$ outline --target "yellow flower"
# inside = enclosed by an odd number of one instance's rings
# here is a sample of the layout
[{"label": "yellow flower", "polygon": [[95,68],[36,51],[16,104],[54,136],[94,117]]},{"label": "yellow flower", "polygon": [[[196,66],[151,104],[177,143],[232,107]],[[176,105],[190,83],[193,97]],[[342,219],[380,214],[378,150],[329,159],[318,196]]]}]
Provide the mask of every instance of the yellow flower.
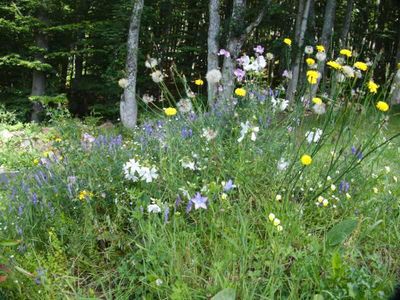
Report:
[{"label": "yellow flower", "polygon": [[175,116],[177,114],[177,110],[176,109],[172,107],[167,107],[169,108],[164,109],[164,113],[168,116]]},{"label": "yellow flower", "polygon": [[307,74],[307,79],[310,84],[315,84],[317,83],[319,76],[320,78],[320,73],[318,71],[312,70],[308,70],[306,74]]},{"label": "yellow flower", "polygon": [[61,138],[57,138],[56,137],[55,142],[60,143],[62,142],[62,139]]},{"label": "yellow flower", "polygon": [[389,110],[389,106],[388,103],[387,103],[383,101],[378,101],[376,105],[376,108],[381,111],[384,112],[388,111]]},{"label": "yellow flower", "polygon": [[312,100],[312,101],[314,104],[321,105],[322,103],[322,99],[317,97],[314,97]]},{"label": "yellow flower", "polygon": [[308,66],[313,65],[315,64],[315,60],[312,58],[307,58],[306,61],[307,65],[310,65]]},{"label": "yellow flower", "polygon": [[301,158],[301,160],[300,158],[302,164],[305,166],[307,166],[311,164],[312,163],[312,159],[310,155],[304,154]]},{"label": "yellow flower", "polygon": [[370,92],[375,94],[376,92],[377,94],[377,89],[379,88],[379,84],[378,86],[374,81],[370,80],[368,83],[368,88]]},{"label": "yellow flower", "polygon": [[325,47],[322,45],[318,45],[314,48],[317,48],[317,51],[320,52],[325,52]]},{"label": "yellow flower", "polygon": [[368,65],[367,64],[363,62],[357,62],[359,61],[355,62],[354,67],[362,71],[366,71],[368,69]]},{"label": "yellow flower", "polygon": [[337,70],[340,70],[342,67],[340,64],[335,61],[329,61],[328,60],[327,65]]},{"label": "yellow flower", "polygon": [[276,217],[273,221],[273,225],[276,226],[280,225],[281,221],[277,218]]},{"label": "yellow flower", "polygon": [[237,96],[244,97],[246,96],[246,90],[242,88],[237,88],[235,91],[235,93]]},{"label": "yellow flower", "polygon": [[340,52],[340,54],[348,57],[348,58],[352,56],[352,51],[348,49],[341,49]]},{"label": "yellow flower", "polygon": [[286,38],[282,41],[289,46],[293,45],[292,44],[292,40],[288,38]]},{"label": "yellow flower", "polygon": [[204,83],[205,82],[201,79],[197,79],[196,81],[195,79],[195,84],[198,86],[202,86]]},{"label": "yellow flower", "polygon": [[327,207],[329,203],[330,202],[326,199],[324,199],[322,203],[324,207]]},{"label": "yellow flower", "polygon": [[283,230],[283,227],[280,225],[277,226],[277,231],[279,231],[279,232]]},{"label": "yellow flower", "polygon": [[83,190],[79,192],[78,197],[79,200],[86,200],[84,199],[89,198],[93,196],[93,193],[86,190]]},{"label": "yellow flower", "polygon": [[35,158],[33,161],[34,166],[35,165],[38,165],[40,161],[38,160],[40,159]]}]

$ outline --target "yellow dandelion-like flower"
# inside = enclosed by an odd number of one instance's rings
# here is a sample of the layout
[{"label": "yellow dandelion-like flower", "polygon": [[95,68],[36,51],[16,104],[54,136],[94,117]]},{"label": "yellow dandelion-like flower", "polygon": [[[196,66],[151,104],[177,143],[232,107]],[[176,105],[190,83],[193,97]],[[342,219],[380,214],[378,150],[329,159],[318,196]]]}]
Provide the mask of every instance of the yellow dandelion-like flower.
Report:
[{"label": "yellow dandelion-like flower", "polygon": [[335,61],[328,61],[327,64],[329,66],[333,68],[333,69],[340,70],[342,67],[342,65],[341,65]]},{"label": "yellow dandelion-like flower", "polygon": [[301,158],[300,160],[303,165],[306,166],[310,165],[312,162],[312,157],[310,155],[304,154]]},{"label": "yellow dandelion-like flower", "polygon": [[291,46],[292,44],[292,40],[288,38],[285,38],[283,41],[286,45]]},{"label": "yellow dandelion-like flower", "polygon": [[165,115],[168,116],[175,116],[177,114],[177,110],[176,109],[172,107],[167,107],[169,108],[165,108],[164,111]]},{"label": "yellow dandelion-like flower", "polygon": [[83,190],[79,192],[78,197],[79,200],[85,200],[85,199],[93,197],[93,193],[86,190]]},{"label": "yellow dandelion-like flower", "polygon": [[318,52],[325,52],[325,47],[322,45],[317,45],[316,48]]},{"label": "yellow dandelion-like flower", "polygon": [[307,58],[306,61],[307,65],[310,66],[315,64],[315,60],[312,58]]},{"label": "yellow dandelion-like flower", "polygon": [[357,61],[357,62],[354,63],[354,67],[362,71],[367,71],[368,67],[368,65],[366,63]]},{"label": "yellow dandelion-like flower", "polygon": [[341,49],[340,52],[340,54],[345,56],[349,58],[350,57],[352,56],[352,51],[348,49]]},{"label": "yellow dandelion-like flower", "polygon": [[204,81],[202,79],[198,79],[196,80],[195,81],[195,85],[200,86],[204,85]]},{"label": "yellow dandelion-like flower", "polygon": [[389,110],[389,106],[388,103],[387,103],[383,101],[378,101],[376,105],[376,108],[381,111],[383,112],[387,112]]},{"label": "yellow dandelion-like flower", "polygon": [[368,83],[368,88],[370,92],[375,94],[375,92],[376,94],[379,87],[379,85],[377,85],[374,81],[370,80]]},{"label": "yellow dandelion-like flower", "polygon": [[319,105],[321,105],[323,103],[321,98],[317,97],[314,97],[312,100],[313,103]]},{"label": "yellow dandelion-like flower", "polygon": [[316,84],[320,76],[320,73],[317,71],[313,70],[309,70],[308,72],[307,70],[306,76],[307,74],[307,79],[310,84]]},{"label": "yellow dandelion-like flower", "polygon": [[246,90],[242,88],[237,88],[236,90],[235,88],[235,93],[237,96],[244,97],[246,96]]},{"label": "yellow dandelion-like flower", "polygon": [[35,165],[38,165],[40,161],[38,160],[40,159],[35,158],[33,161],[34,166]]}]

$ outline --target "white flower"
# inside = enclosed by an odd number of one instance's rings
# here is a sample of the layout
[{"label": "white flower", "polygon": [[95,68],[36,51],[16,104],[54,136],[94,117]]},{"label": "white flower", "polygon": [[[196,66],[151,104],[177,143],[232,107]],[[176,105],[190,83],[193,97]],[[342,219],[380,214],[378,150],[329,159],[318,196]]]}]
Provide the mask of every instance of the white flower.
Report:
[{"label": "white flower", "polygon": [[304,52],[305,50],[305,54],[312,54],[314,50],[312,46],[306,46]]},{"label": "white flower", "polygon": [[150,167],[142,167],[138,172],[141,178],[141,180],[146,181],[144,182],[149,183],[153,181],[153,179],[157,179],[158,178],[157,169],[154,167],[148,168]]},{"label": "white flower", "polygon": [[346,80],[346,76],[344,74],[340,73],[338,74],[337,75],[337,81],[341,83],[345,81]]},{"label": "white flower", "polygon": [[286,170],[289,164],[288,161],[287,161],[283,158],[281,158],[278,162],[278,163],[277,167],[279,171],[281,171]]},{"label": "white flower", "polygon": [[289,105],[289,101],[285,99],[272,97],[271,100],[271,101],[273,108],[274,112],[278,107],[280,111],[284,111]]},{"label": "white flower", "polygon": [[207,72],[206,77],[207,82],[212,83],[217,83],[221,80],[222,76],[221,72],[220,71],[216,69],[213,69]]},{"label": "white flower", "polygon": [[282,200],[282,196],[279,194],[277,194],[275,198],[277,202],[278,201],[281,201]]},{"label": "white flower", "polygon": [[155,98],[154,100],[154,97],[148,94],[144,94],[142,97],[142,101],[147,104],[152,103],[150,102],[154,102]]},{"label": "white flower", "polygon": [[267,54],[266,52],[266,59],[269,60],[273,60],[274,59],[274,55],[273,54],[268,52]]},{"label": "white flower", "polygon": [[125,177],[127,180],[131,180],[135,182],[138,181],[139,177],[136,175],[136,171],[138,173],[141,168],[140,164],[135,159],[131,159],[123,165],[123,169],[124,171]]},{"label": "white flower", "polygon": [[191,112],[193,108],[191,100],[187,98],[183,98],[185,99],[181,99],[177,104],[177,107],[180,112],[183,113],[187,113]]},{"label": "white flower", "polygon": [[164,283],[163,282],[159,277],[155,282],[157,286],[160,286]]},{"label": "white flower", "polygon": [[159,213],[161,212],[161,208],[156,204],[150,204],[149,206],[148,204],[147,211],[149,213]]},{"label": "white flower", "polygon": [[319,61],[325,61],[326,59],[326,53],[324,52],[318,52],[316,55],[316,59]]},{"label": "white flower", "polygon": [[150,57],[145,61],[145,65],[146,67],[152,69],[150,68],[155,68],[158,64],[158,63],[157,59],[153,58],[150,58]]},{"label": "white flower", "polygon": [[257,136],[256,135],[259,131],[259,127],[255,126],[255,127],[250,126],[250,122],[248,121],[246,121],[246,123],[241,122],[241,129],[240,136],[237,141],[240,143],[241,142],[242,142],[245,136],[248,132],[251,132],[251,139],[252,141],[256,141]]},{"label": "white flower", "polygon": [[195,162],[191,161],[187,161],[181,160],[181,163],[183,168],[193,170],[197,170],[197,168],[195,164]]},{"label": "white flower", "polygon": [[319,115],[321,115],[325,113],[326,111],[326,107],[324,103],[320,103],[322,104],[315,104],[313,107],[314,112]]},{"label": "white flower", "polygon": [[119,80],[118,83],[119,86],[124,89],[128,86],[128,80],[125,78],[123,78]]},{"label": "white flower", "polygon": [[347,65],[346,65],[341,68],[343,69],[341,69],[345,76],[349,78],[353,78],[355,76],[355,72],[353,68]]},{"label": "white flower", "polygon": [[282,76],[287,78],[288,79],[292,79],[292,71],[284,70],[283,74],[282,75]]},{"label": "white flower", "polygon": [[284,99],[281,100],[283,101],[281,101],[279,106],[280,110],[280,111],[284,111],[289,105],[289,101]]},{"label": "white flower", "polygon": [[318,142],[322,134],[322,130],[321,129],[317,129],[314,133],[314,131],[307,131],[305,135],[306,138],[309,144],[311,144],[313,142]]},{"label": "white flower", "polygon": [[163,81],[164,77],[164,76],[161,71],[157,70],[151,73],[152,80],[156,83],[159,83]]},{"label": "white flower", "polygon": [[203,128],[203,132],[202,137],[206,138],[207,141],[210,141],[217,137],[217,131],[215,131],[209,128]]}]

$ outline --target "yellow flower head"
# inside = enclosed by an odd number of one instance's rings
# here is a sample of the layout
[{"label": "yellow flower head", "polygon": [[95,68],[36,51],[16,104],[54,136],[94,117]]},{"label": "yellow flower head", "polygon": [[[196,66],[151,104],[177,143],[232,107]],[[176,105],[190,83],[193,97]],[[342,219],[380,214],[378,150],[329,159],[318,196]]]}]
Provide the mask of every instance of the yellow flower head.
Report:
[{"label": "yellow flower head", "polygon": [[235,94],[240,97],[245,97],[246,95],[246,90],[243,88],[239,88],[235,89]]},{"label": "yellow flower head", "polygon": [[366,71],[368,69],[368,65],[367,64],[363,62],[359,62],[357,61],[354,65],[354,67],[362,71]]},{"label": "yellow flower head", "polygon": [[322,99],[317,97],[314,97],[312,100],[312,101],[314,104],[321,105],[322,103]]},{"label": "yellow flower head", "polygon": [[316,84],[320,76],[320,73],[317,71],[313,70],[309,70],[308,72],[307,70],[306,76],[307,74],[307,79],[310,84]]},{"label": "yellow flower head", "polygon": [[195,83],[197,86],[201,86],[204,85],[204,81],[201,79],[197,79],[196,81],[195,79]]},{"label": "yellow flower head", "polygon": [[352,51],[348,49],[341,49],[340,52],[340,54],[345,56],[349,58],[350,57],[352,56]]},{"label": "yellow flower head", "polygon": [[340,70],[342,67],[342,65],[341,65],[335,61],[329,61],[328,60],[327,65],[337,70]]},{"label": "yellow flower head", "polygon": [[317,45],[316,48],[318,52],[325,52],[325,47],[322,45]]},{"label": "yellow flower head", "polygon": [[292,44],[292,40],[288,38],[285,38],[283,41],[286,45],[291,46]]},{"label": "yellow flower head", "polygon": [[78,197],[79,200],[84,200],[88,198],[93,197],[93,193],[86,190],[83,190],[79,192]]},{"label": "yellow flower head", "polygon": [[312,58],[307,58],[306,61],[307,65],[309,65],[310,66],[315,64],[315,60]]},{"label": "yellow flower head", "polygon": [[300,160],[303,165],[306,166],[310,165],[312,163],[312,159],[310,155],[304,154],[301,158]]},{"label": "yellow flower head", "polygon": [[378,101],[376,105],[376,108],[381,111],[383,112],[387,112],[389,110],[389,106],[388,103],[387,103],[383,101]]},{"label": "yellow flower head", "polygon": [[177,114],[177,110],[176,109],[172,107],[167,107],[169,108],[165,108],[164,111],[165,115],[168,116],[175,116]]},{"label": "yellow flower head", "polygon": [[40,161],[38,160],[40,159],[35,158],[33,161],[34,166],[35,165],[38,165]]},{"label": "yellow flower head", "polygon": [[368,83],[368,88],[370,92],[375,94],[376,92],[377,94],[377,89],[379,88],[379,84],[378,86],[374,81],[370,80]]}]

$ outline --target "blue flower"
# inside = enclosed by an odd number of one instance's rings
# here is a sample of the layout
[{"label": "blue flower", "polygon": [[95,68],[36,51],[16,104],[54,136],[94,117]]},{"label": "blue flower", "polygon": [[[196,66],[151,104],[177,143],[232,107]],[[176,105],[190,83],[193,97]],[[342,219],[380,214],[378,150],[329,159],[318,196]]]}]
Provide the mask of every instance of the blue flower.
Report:
[{"label": "blue flower", "polygon": [[183,127],[181,131],[181,134],[182,138],[186,139],[192,137],[193,133],[192,129],[184,127]]},{"label": "blue flower", "polygon": [[204,197],[198,192],[195,197],[191,199],[191,201],[194,205],[196,210],[201,208],[206,209],[207,209],[207,202],[208,198],[206,197]]},{"label": "blue flower", "polygon": [[355,147],[356,146],[352,146],[351,149],[352,154],[356,155],[359,160],[361,160],[363,157],[363,155],[360,149]]},{"label": "blue flower", "polygon": [[350,186],[349,182],[347,182],[344,180],[342,180],[339,185],[339,192],[342,193],[347,193],[350,187]]},{"label": "blue flower", "polygon": [[235,188],[237,186],[235,185],[234,185],[232,180],[230,179],[231,180],[227,180],[229,181],[225,183],[223,188],[224,192],[227,192]]}]

